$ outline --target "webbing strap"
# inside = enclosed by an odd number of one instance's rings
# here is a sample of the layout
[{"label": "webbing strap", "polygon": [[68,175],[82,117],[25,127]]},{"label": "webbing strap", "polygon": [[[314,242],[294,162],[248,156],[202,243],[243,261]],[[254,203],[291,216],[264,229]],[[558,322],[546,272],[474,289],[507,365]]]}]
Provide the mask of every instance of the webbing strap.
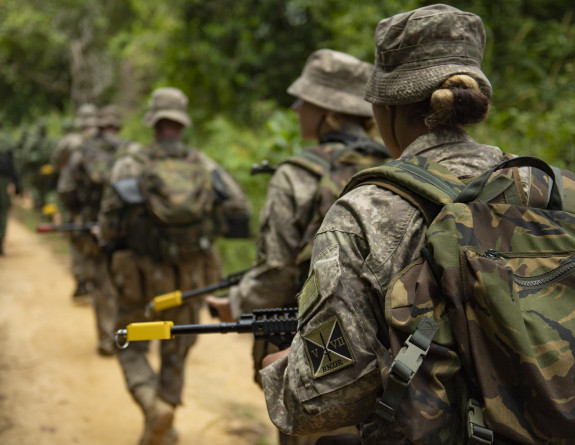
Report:
[{"label": "webbing strap", "polygon": [[481,404],[477,399],[469,398],[467,405],[467,438],[468,436],[467,445],[488,445],[493,444],[494,438],[494,432],[486,427],[484,421]]},{"label": "webbing strap", "polygon": [[407,171],[420,178],[439,189],[448,195],[454,200],[459,196],[459,192],[457,191],[447,183],[426,169],[417,165],[404,162],[395,161],[399,167]]},{"label": "webbing strap", "polygon": [[408,338],[393,362],[389,370],[387,383],[384,387],[383,395],[376,402],[375,413],[385,420],[389,422],[393,421],[396,412],[413,378],[421,366],[423,359],[427,354],[431,343],[439,327],[434,321],[425,316],[418,324],[415,331]]}]

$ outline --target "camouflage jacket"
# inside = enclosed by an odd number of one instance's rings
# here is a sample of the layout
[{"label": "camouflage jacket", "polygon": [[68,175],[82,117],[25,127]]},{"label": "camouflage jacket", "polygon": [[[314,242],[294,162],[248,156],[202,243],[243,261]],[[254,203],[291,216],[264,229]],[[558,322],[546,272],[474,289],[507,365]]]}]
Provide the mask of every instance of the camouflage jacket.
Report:
[{"label": "camouflage jacket", "polygon": [[97,220],[104,184],[108,181],[114,159],[114,154],[118,147],[127,143],[112,135],[98,134],[90,138],[83,140],[79,147],[74,149],[60,174],[58,181],[58,192],[66,208],[73,213],[81,216],[81,222],[92,222]]},{"label": "camouflage jacket", "polygon": [[52,155],[50,160],[55,172],[59,174],[69,160],[73,151],[80,147],[85,139],[89,139],[95,136],[97,129],[93,128],[89,128],[81,132],[68,133],[58,141]]},{"label": "camouflage jacket", "polygon": [[[298,260],[316,210],[315,199],[321,179],[302,166],[285,161],[278,168],[269,183],[265,205],[260,216],[259,237],[256,266],[244,276],[239,285],[231,288],[229,293],[232,315],[237,319],[242,314],[261,308],[296,306],[296,295],[302,284],[302,272]],[[328,142],[307,150],[318,151],[328,154],[335,149],[343,146],[342,142]],[[344,129],[346,134],[362,138],[368,138],[367,134],[358,126],[349,126]],[[313,227],[314,234],[318,227]]]},{"label": "camouflage jacket", "polygon": [[[376,399],[382,391],[380,372],[376,356],[383,357],[389,344],[384,314],[385,295],[391,278],[417,257],[425,239],[425,223],[418,210],[402,198],[377,186],[367,185],[354,190],[339,199],[328,213],[314,243],[311,273],[299,297],[300,326],[288,356],[261,371],[269,414],[274,424],[284,432],[302,434],[330,430],[347,425],[361,425],[364,443],[405,443],[400,429],[392,424],[382,428],[383,421],[373,413]],[[403,152],[402,156],[421,155],[436,161],[461,178],[477,175],[503,160],[503,153],[497,148],[476,143],[463,131],[441,131],[419,137]],[[337,354],[338,359],[328,366],[323,363],[323,354]]]},{"label": "camouflage jacket", "polygon": [[[239,184],[217,163],[197,150],[180,143],[169,145],[178,151],[177,155],[200,160],[212,175],[218,178],[225,190],[226,198],[218,204],[225,215],[249,214],[250,208],[245,195]],[[131,205],[125,203],[111,186],[107,185],[104,189],[102,202],[98,219],[102,237],[105,242],[121,246],[126,237],[126,221],[129,216],[128,209]],[[123,179],[140,177],[146,165],[147,160],[157,156],[164,157],[171,157],[163,150],[161,145],[155,143],[146,147],[134,145],[125,147],[119,150],[120,156],[114,164],[110,176],[110,183]]]}]

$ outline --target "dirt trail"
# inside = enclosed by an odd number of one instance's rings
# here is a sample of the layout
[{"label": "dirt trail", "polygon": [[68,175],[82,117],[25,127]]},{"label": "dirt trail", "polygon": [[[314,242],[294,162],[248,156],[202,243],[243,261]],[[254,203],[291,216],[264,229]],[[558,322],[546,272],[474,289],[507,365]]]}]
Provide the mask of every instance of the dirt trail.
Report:
[{"label": "dirt trail", "polygon": [[[120,369],[115,358],[102,358],[97,355],[93,311],[89,305],[78,306],[71,301],[73,282],[68,270],[68,260],[65,255],[55,254],[47,242],[13,219],[9,222],[5,256],[0,258],[0,445],[105,444],[136,445],[143,423],[141,413],[126,391]],[[208,445],[229,444],[274,444],[276,433],[268,418],[262,393],[252,380],[251,358],[251,338],[246,335],[215,335],[203,335],[192,350],[188,360],[184,404],[177,412],[175,425],[180,434],[180,444]],[[204,312],[202,322],[215,322]]]}]

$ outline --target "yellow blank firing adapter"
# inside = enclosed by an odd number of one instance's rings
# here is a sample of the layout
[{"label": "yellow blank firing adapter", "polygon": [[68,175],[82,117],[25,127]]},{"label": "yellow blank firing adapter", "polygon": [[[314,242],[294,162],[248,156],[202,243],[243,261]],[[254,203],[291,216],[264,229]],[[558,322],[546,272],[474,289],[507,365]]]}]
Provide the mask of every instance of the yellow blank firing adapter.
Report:
[{"label": "yellow blank firing adapter", "polygon": [[182,292],[179,290],[172,292],[168,293],[158,296],[153,299],[153,307],[152,305],[154,311],[160,311],[182,305]]},{"label": "yellow blank firing adapter", "polygon": [[53,166],[50,164],[45,164],[43,166],[42,164],[40,171],[42,176],[43,175],[52,175],[54,172]]},{"label": "yellow blank firing adapter", "polygon": [[171,327],[175,324],[171,321],[158,321],[154,322],[132,323],[127,326],[127,342],[133,341],[160,340],[170,339],[173,338],[171,334]]},{"label": "yellow blank firing adapter", "polygon": [[42,212],[45,216],[49,216],[53,215],[58,212],[58,208],[56,204],[47,204],[42,207]]}]

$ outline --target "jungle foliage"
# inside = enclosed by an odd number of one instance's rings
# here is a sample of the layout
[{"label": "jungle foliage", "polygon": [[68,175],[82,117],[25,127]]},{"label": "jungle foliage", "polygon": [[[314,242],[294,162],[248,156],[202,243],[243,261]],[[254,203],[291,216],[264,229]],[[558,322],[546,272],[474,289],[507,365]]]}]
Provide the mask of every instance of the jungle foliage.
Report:
[{"label": "jungle foliage", "polygon": [[[0,118],[14,135],[40,118],[47,118],[52,135],[57,137],[64,117],[71,115],[78,105],[89,100],[101,106],[112,101],[122,106],[127,118],[123,136],[145,142],[151,135],[139,123],[151,88],[170,84],[187,92],[194,125],[187,137],[235,174],[250,194],[256,216],[264,199],[267,178],[249,175],[251,164],[267,158],[274,164],[301,148],[296,117],[287,108],[293,100],[284,90],[298,76],[307,56],[315,49],[327,47],[349,53],[367,61],[373,61],[373,34],[378,21],[387,16],[432,3],[418,0],[322,0],[172,0],[153,3],[147,0],[2,0],[0,8]],[[561,166],[575,169],[575,7],[572,0],[508,0],[504,1],[452,0],[453,6],[479,14],[484,20],[488,40],[483,67],[495,90],[490,118],[470,131],[482,142],[500,146],[506,151],[536,155]]]}]

